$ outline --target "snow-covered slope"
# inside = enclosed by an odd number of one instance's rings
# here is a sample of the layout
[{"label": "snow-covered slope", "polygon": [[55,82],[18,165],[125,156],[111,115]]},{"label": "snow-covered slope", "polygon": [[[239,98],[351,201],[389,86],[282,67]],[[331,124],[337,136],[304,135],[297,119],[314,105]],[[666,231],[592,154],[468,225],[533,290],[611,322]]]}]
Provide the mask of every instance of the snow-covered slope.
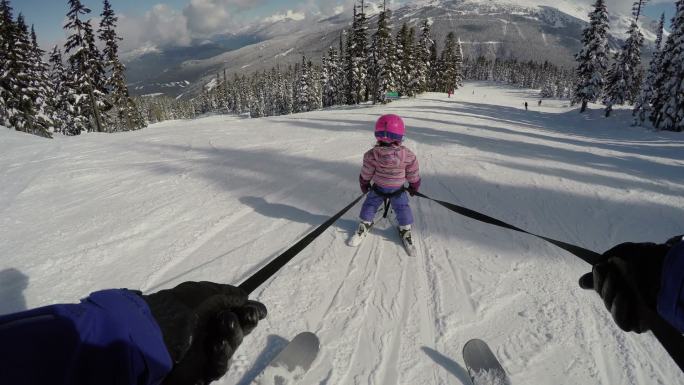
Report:
[{"label": "snow-covered slope", "polygon": [[[247,120],[221,116],[158,124],[138,132],[48,140],[0,129],[0,313],[80,298],[92,290],[111,287],[141,288],[149,293],[188,280],[211,280],[237,284],[358,195],[357,179],[362,155],[372,144],[372,123],[379,114],[392,111],[406,117],[409,145],[420,158],[424,193],[473,208],[533,231],[600,251],[623,241],[661,241],[684,230],[684,139],[681,134],[649,132],[629,126],[629,111],[619,111],[608,121],[597,110],[582,116],[559,101],[546,101],[538,108],[530,92],[470,82],[452,98],[434,93],[384,106],[335,109],[281,117]],[[578,289],[577,280],[589,267],[567,253],[541,241],[459,217],[427,201],[412,198],[418,257],[407,257],[392,226],[382,221],[359,248],[349,248],[344,242],[356,225],[357,206],[254,294],[269,307],[270,315],[245,341],[222,384],[247,384],[284,341],[302,330],[313,330],[322,340],[322,353],[302,384],[469,384],[459,351],[469,338],[482,338],[491,345],[516,384],[683,384],[684,377],[651,335],[624,334],[617,329],[597,295]],[[531,102],[531,111],[524,111],[523,101]]]}]

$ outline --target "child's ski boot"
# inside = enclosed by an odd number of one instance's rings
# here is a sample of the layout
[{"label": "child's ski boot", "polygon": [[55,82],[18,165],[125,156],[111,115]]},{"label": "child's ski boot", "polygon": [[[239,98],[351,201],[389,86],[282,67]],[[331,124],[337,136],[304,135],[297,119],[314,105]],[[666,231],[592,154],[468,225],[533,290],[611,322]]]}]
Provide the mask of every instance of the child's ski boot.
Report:
[{"label": "child's ski boot", "polygon": [[403,244],[407,252],[411,256],[416,256],[416,249],[413,243],[413,240],[411,234],[411,225],[406,225],[404,226],[399,226],[398,230]]},{"label": "child's ski boot", "polygon": [[373,222],[364,222],[362,221],[359,225],[358,229],[354,235],[349,239],[348,244],[350,246],[359,246],[368,234],[373,225]]}]

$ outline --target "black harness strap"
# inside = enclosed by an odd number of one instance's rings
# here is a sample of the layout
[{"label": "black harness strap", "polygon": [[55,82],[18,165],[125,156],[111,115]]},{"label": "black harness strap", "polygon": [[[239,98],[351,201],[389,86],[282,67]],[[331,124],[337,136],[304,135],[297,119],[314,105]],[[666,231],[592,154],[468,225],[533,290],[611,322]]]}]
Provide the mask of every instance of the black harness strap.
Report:
[{"label": "black harness strap", "polygon": [[390,205],[391,201],[390,198],[384,198],[384,211],[383,218],[387,218],[388,216]]},{"label": "black harness strap", "polygon": [[602,256],[598,253],[575,245],[532,233],[497,219],[467,208],[450,203],[431,198],[417,191],[414,195],[433,201],[450,210],[459,214],[478,221],[531,235],[544,240],[557,246],[567,251],[588,263],[594,265],[603,260]]},{"label": "black harness strap", "polygon": [[[459,214],[475,220],[511,230],[521,232],[542,239],[563,249],[592,265],[592,266],[605,260],[599,253],[571,244],[535,234],[519,228],[497,219],[467,208],[450,203],[431,198],[417,191],[414,195],[433,201],[450,210]],[[649,325],[652,332],[678,366],[684,373],[684,336],[675,328],[656,313],[648,308],[644,308]]]},{"label": "black harness strap", "polygon": [[266,265],[239,285],[248,295],[265,282],[284,266],[300,252],[316,239],[320,235],[358,202],[363,198],[364,194],[357,198],[343,209],[318,227],[284,252]]},{"label": "black harness strap", "polygon": [[391,198],[401,195],[406,189],[403,187],[391,193],[387,193],[383,192],[374,184],[372,187],[373,191],[379,196],[384,198],[383,204],[384,210],[383,218],[387,218],[388,216],[391,200]]}]

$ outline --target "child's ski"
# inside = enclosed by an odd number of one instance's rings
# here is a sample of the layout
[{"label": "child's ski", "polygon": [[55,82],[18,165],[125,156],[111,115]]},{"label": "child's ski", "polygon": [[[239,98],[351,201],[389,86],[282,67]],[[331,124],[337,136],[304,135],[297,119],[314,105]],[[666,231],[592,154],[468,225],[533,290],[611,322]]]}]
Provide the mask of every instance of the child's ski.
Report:
[{"label": "child's ski", "polygon": [[270,363],[263,372],[252,381],[252,385],[293,385],[301,383],[301,380],[311,366],[318,354],[320,346],[320,342],[316,335],[310,332],[303,332],[294,337],[285,347]]},{"label": "child's ski", "polygon": [[401,241],[406,251],[409,256],[414,257],[417,253],[415,245],[414,245],[410,230],[403,230],[399,227],[397,227]]},{"label": "child's ski", "polygon": [[474,385],[510,385],[509,379],[505,371],[496,357],[486,343],[479,339],[472,339],[466,343],[463,349],[463,358],[472,381]]},{"label": "child's ski", "polygon": [[374,222],[367,226],[364,222],[359,224],[359,228],[349,240],[347,245],[354,247],[359,246],[362,242],[367,236],[373,226]]}]

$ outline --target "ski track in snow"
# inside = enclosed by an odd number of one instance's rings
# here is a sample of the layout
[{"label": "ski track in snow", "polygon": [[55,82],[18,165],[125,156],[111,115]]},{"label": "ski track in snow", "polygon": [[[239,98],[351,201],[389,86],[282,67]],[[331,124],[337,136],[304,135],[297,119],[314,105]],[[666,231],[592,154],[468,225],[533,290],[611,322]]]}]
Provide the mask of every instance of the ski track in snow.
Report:
[{"label": "ski track in snow", "polygon": [[[111,287],[139,288],[149,293],[188,280],[209,280],[239,284],[358,195],[357,179],[362,155],[372,144],[372,125],[380,113],[398,113],[404,117],[408,128],[406,144],[418,154],[425,194],[489,214],[528,230],[600,251],[623,241],[661,241],[684,229],[683,137],[675,133],[650,132],[630,126],[630,112],[619,110],[607,121],[596,107],[584,116],[569,108],[566,101],[547,100],[537,108],[537,92],[483,83],[469,83],[451,99],[435,92],[381,106],[343,107],[297,115],[245,120],[224,116],[160,123],[138,132],[46,140],[6,130],[0,131],[0,281],[0,313],[57,302],[75,301],[94,290]],[[248,384],[289,339],[305,329],[315,332],[322,342],[320,355],[300,384],[469,384],[461,353],[464,342],[479,337],[490,345],[515,384],[684,384],[684,377],[652,336],[621,333],[596,295],[577,288],[577,277],[590,270],[583,262],[539,240],[460,217],[431,202],[412,198],[417,256],[407,256],[392,221],[380,219],[359,248],[345,245],[356,226],[359,204],[251,296],[267,304],[270,316],[245,340],[228,374],[218,384]],[[523,101],[531,102],[530,111],[524,111]]]}]

